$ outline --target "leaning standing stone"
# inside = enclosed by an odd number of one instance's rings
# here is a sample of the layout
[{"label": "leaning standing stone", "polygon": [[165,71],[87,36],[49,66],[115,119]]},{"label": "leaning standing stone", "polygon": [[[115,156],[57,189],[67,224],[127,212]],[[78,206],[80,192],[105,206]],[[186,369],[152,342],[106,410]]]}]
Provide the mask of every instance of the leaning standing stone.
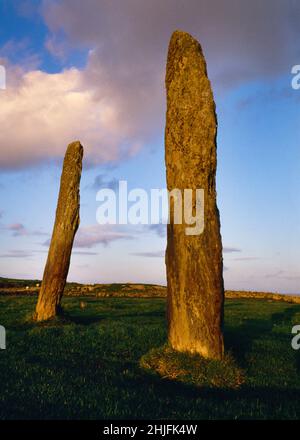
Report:
[{"label": "leaning standing stone", "polygon": [[41,321],[49,319],[53,317],[59,312],[61,300],[66,282],[69,269],[71,255],[74,238],[79,225],[79,220],[80,198],[79,191],[82,166],[83,148],[79,141],[70,144],[67,149],[64,161],[57,207],[55,222],[42,284],[36,308],[36,320]]},{"label": "leaning standing stone", "polygon": [[222,249],[219,214],[216,202],[216,145],[217,123],[212,91],[207,75],[206,64],[200,44],[187,33],[177,31],[172,34],[169,46],[166,75],[167,107],[165,139],[165,156],[167,172],[167,184],[169,192],[175,188],[181,189],[204,189],[204,232],[199,235],[186,235],[186,224],[174,224],[172,216],[175,204],[170,203],[171,221],[168,226],[166,259],[168,290],[168,328],[169,342],[175,350],[201,354],[208,358],[220,359],[223,355],[223,309],[224,295]]}]

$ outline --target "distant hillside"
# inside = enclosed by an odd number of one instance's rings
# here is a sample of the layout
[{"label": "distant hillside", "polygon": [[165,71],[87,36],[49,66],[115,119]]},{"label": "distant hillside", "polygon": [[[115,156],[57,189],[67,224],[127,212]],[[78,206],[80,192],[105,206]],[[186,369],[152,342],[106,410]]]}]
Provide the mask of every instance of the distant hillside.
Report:
[{"label": "distant hillside", "polygon": [[[166,297],[167,291],[165,286],[150,284],[118,283],[106,284],[82,284],[69,282],[66,286],[64,295],[74,297],[91,297],[146,298],[153,298]],[[41,284],[41,280],[22,280],[3,278],[0,277],[0,295],[37,295]],[[225,298],[230,299],[247,298],[268,300],[273,301],[281,301],[300,304],[300,295],[291,295],[268,292],[240,291],[233,291],[229,290],[225,292]]]},{"label": "distant hillside", "polygon": [[33,287],[37,286],[36,285],[41,283],[41,281],[39,280],[31,280],[13,279],[0,277],[0,288],[15,288],[13,287],[20,288],[26,288],[26,286]]},{"label": "distant hillside", "polygon": [[99,297],[166,297],[166,287],[164,286],[149,284],[136,284],[126,283],[122,284],[114,283],[112,284],[105,284],[83,285],[67,285],[65,293],[66,295],[75,296],[79,296],[88,295]]},{"label": "distant hillside", "polygon": [[[36,285],[41,285],[41,280],[15,279],[0,277],[0,288],[25,288],[27,287],[31,288],[35,288],[38,286]],[[71,282],[66,284],[68,285],[67,286],[73,287],[77,286],[81,286],[81,284]]]},{"label": "distant hillside", "polygon": [[[166,297],[166,287],[164,286],[148,284],[131,284],[127,283],[121,284],[116,283],[110,284],[96,284],[90,285],[69,282],[66,286],[64,294],[66,296],[82,296],[105,297]],[[41,282],[40,280],[17,280],[2,278],[0,278],[0,295],[35,295],[38,293]]]}]

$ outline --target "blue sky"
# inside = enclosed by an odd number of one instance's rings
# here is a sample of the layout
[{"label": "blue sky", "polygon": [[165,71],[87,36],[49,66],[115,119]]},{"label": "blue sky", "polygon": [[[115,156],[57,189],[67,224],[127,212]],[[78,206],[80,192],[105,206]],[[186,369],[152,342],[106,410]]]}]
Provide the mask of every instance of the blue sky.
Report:
[{"label": "blue sky", "polygon": [[167,240],[160,230],[131,227],[100,228],[96,222],[96,182],[110,185],[119,180],[127,180],[129,188],[139,187],[146,189],[165,187],[164,144],[164,87],[163,80],[168,40],[172,31],[178,27],[190,32],[201,42],[207,61],[217,107],[218,123],[218,164],[217,185],[224,251],[224,275],[226,288],[300,293],[299,247],[300,229],[299,187],[300,173],[299,140],[300,92],[291,88],[291,67],[300,63],[299,32],[295,23],[300,10],[294,1],[265,3],[262,7],[257,0],[251,6],[229,0],[225,11],[221,1],[187,1],[190,7],[183,11],[181,2],[166,1],[163,6],[153,0],[151,11],[141,2],[112,0],[113,8],[107,2],[88,0],[83,8],[81,1],[2,1],[0,5],[0,60],[7,70],[7,90],[0,90],[0,149],[1,239],[0,276],[41,278],[54,219],[63,154],[68,143],[79,137],[85,148],[85,158],[81,186],[81,245],[74,248],[69,280],[87,282],[142,282],[165,283],[164,251]]}]

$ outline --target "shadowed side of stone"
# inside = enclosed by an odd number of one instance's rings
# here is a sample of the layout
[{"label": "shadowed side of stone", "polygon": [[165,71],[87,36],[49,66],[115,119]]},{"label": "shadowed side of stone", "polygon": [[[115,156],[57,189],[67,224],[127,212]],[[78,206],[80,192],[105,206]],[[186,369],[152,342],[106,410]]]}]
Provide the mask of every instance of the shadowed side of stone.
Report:
[{"label": "shadowed side of stone", "polygon": [[61,177],[60,188],[56,213],[56,217],[42,283],[37,305],[35,317],[38,322],[52,318],[58,313],[69,269],[71,255],[74,238],[79,225],[80,193],[80,181],[82,168],[83,148],[79,141],[69,144],[64,159],[63,169]]},{"label": "shadowed side of stone", "polygon": [[215,184],[216,166],[216,144],[217,122],[212,91],[207,75],[206,64],[200,44],[186,32],[177,31],[172,34],[169,46],[166,75],[167,107],[165,138],[165,157],[167,173],[167,184],[169,192],[175,188],[181,189],[204,189],[204,232],[200,235],[186,235],[186,225],[174,224],[173,217],[174,205],[170,205],[171,221],[168,226],[166,258],[168,293],[168,329],[169,341],[175,350],[198,353],[207,358],[221,359],[224,353],[222,328],[223,324],[223,308],[224,296],[222,250],[219,215],[216,203],[216,188]]}]

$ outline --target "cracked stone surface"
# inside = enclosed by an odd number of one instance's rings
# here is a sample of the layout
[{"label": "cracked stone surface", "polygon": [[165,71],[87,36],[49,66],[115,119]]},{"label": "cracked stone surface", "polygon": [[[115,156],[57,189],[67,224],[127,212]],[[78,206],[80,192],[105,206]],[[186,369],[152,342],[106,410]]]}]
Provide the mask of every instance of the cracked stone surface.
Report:
[{"label": "cracked stone surface", "polygon": [[[201,354],[206,358],[221,359],[224,353],[223,334],[223,318],[224,294],[222,248],[219,213],[216,202],[216,183],[217,149],[216,145],[217,123],[214,100],[207,72],[205,59],[200,44],[186,32],[174,31],[169,44],[166,74],[167,107],[165,137],[165,157],[167,176],[167,184],[169,191],[175,188],[182,189],[189,188],[194,190],[199,188],[204,190],[204,232],[199,235],[185,235],[186,225],[174,224],[172,217],[174,206],[171,202],[171,221],[168,226],[166,260],[168,291],[168,335],[170,343],[175,350]],[[193,203],[195,209],[195,199]]]},{"label": "cracked stone surface", "polygon": [[65,286],[69,269],[70,261],[74,238],[79,225],[80,195],[80,183],[82,167],[83,148],[79,141],[69,144],[64,159],[63,169],[61,177],[60,186],[55,222],[46,264],[41,288],[36,309],[35,320],[41,321],[53,318],[59,312],[61,300]]}]

